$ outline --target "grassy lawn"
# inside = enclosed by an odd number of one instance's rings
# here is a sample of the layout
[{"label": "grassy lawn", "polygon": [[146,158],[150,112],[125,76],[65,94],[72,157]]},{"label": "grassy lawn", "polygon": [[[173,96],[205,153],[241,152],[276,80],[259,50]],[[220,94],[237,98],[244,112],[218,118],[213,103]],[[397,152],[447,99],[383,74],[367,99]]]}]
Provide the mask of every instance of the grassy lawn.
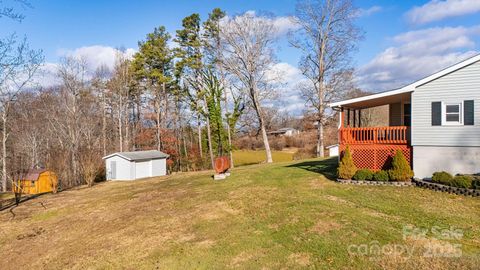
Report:
[{"label": "grassy lawn", "polygon": [[[208,173],[185,173],[150,180],[102,183],[92,188],[82,188],[53,195],[46,195],[26,202],[13,210],[14,216],[8,211],[0,212],[0,264],[2,269],[217,269],[233,268],[242,269],[336,269],[475,269],[480,263],[480,199],[447,194],[411,187],[350,186],[338,184],[330,180],[335,170],[335,160],[311,160],[299,162],[288,162],[247,166],[234,169],[231,177],[224,181],[213,181]],[[441,239],[429,231],[424,238],[403,237],[404,226],[435,230],[455,228],[464,232],[460,239]],[[412,255],[382,253],[376,256],[348,252],[352,245],[400,246],[412,251]],[[423,256],[430,246],[445,246],[449,244],[460,244],[461,256],[457,258],[432,258]]]},{"label": "grassy lawn", "polygon": [[[239,166],[257,164],[267,161],[266,160],[265,150],[239,150],[233,152],[234,162],[234,166]],[[272,158],[274,162],[279,162],[292,161],[294,153],[290,152],[282,151],[272,151]]]}]

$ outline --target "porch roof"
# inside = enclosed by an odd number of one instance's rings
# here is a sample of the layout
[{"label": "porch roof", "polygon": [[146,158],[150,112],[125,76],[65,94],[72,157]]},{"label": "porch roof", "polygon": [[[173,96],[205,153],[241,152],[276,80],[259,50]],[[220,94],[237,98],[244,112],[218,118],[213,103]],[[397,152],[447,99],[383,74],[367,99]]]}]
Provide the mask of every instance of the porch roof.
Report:
[{"label": "porch roof", "polygon": [[329,104],[333,109],[337,109],[342,107],[356,109],[366,108],[384,105],[397,102],[403,98],[401,97],[409,97],[411,92],[412,92],[418,87],[425,84],[444,76],[449,74],[457,70],[472,64],[476,62],[480,61],[480,53],[465,60],[424,78],[414,82],[399,89],[378,93],[366,96],[342,101]]},{"label": "porch roof", "polygon": [[400,89],[392,90],[365,96],[351,99],[333,103],[330,104],[330,107],[334,108],[342,108],[340,107],[355,109],[359,109],[368,108],[385,105],[398,102],[410,100],[410,93],[413,92],[413,89],[406,89],[402,88]]}]

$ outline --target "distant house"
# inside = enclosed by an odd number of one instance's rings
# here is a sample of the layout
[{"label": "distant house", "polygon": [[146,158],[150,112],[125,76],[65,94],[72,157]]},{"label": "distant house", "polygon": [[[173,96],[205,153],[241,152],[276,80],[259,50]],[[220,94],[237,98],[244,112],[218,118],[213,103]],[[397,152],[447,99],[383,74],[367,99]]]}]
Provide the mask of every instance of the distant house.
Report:
[{"label": "distant house", "polygon": [[155,150],[151,150],[147,151],[123,152],[114,153],[104,157],[103,158],[106,164],[106,180],[132,180],[149,177],[158,176],[163,176],[167,174],[166,165],[166,160],[169,156],[168,154]]},{"label": "distant house", "polygon": [[329,157],[339,156],[337,155],[339,155],[339,144],[334,144],[336,145],[331,145],[326,147],[329,151]]},{"label": "distant house", "polygon": [[[431,177],[432,173],[438,171],[447,171],[454,174],[460,173],[469,174],[480,173],[480,54],[399,89],[383,92],[367,96],[331,103],[331,108],[340,112],[339,135],[340,152],[343,152],[348,144],[357,168],[367,168],[375,170],[388,168],[391,157],[397,150],[401,151],[412,166],[416,177],[421,178]],[[361,118],[362,110],[383,105],[389,106],[389,126],[366,127]]]},{"label": "distant house", "polygon": [[58,184],[58,180],[57,175],[52,171],[44,169],[30,169],[23,178],[19,180],[13,188],[14,192],[29,194],[37,194],[49,192],[53,192],[53,186]]},{"label": "distant house", "polygon": [[275,131],[268,132],[268,135],[279,136],[285,136],[289,137],[294,136],[300,133],[300,131],[296,129],[292,128],[282,128]]}]

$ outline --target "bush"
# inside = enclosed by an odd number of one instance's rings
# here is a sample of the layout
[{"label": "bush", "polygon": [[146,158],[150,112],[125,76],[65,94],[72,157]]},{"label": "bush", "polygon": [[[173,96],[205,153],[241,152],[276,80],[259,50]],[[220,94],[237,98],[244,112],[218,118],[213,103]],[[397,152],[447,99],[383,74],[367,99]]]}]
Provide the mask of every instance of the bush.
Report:
[{"label": "bush", "polygon": [[401,150],[397,150],[392,162],[392,168],[389,172],[389,176],[390,180],[395,181],[410,181],[414,174],[403,154]]},{"label": "bush", "polygon": [[472,186],[473,177],[472,177],[468,175],[456,175],[453,179],[451,183],[451,186],[455,187],[464,188],[471,188]]},{"label": "bush", "polygon": [[355,174],[357,170],[357,169],[353,161],[353,159],[349,149],[349,148],[348,144],[345,150],[344,154],[340,162],[338,169],[338,174],[339,178],[344,179],[351,179]]},{"label": "bush", "polygon": [[450,173],[443,171],[439,172],[435,172],[432,177],[432,182],[446,185],[450,185],[453,179],[453,177]]},{"label": "bush", "polygon": [[387,171],[381,170],[382,171],[377,171],[373,176],[373,180],[376,181],[389,181],[389,175]]},{"label": "bush", "polygon": [[472,182],[472,187],[473,189],[477,189],[480,190],[480,177],[478,176],[474,177],[474,178]]},{"label": "bush", "polygon": [[371,170],[367,169],[361,169],[357,171],[353,177],[354,180],[372,180],[373,178],[373,172]]}]

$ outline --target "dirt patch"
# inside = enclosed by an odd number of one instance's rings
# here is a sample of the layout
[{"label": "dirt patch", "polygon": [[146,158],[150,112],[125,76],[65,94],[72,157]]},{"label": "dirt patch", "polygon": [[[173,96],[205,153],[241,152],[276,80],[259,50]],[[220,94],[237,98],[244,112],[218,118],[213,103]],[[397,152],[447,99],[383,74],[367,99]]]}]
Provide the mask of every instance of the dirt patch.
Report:
[{"label": "dirt patch", "polygon": [[251,252],[246,252],[244,251],[237,255],[231,260],[230,267],[238,267],[242,264],[254,258],[254,254]]},{"label": "dirt patch", "polygon": [[327,233],[331,231],[340,229],[343,226],[333,221],[319,220],[315,223],[315,225],[310,228],[309,231],[312,232],[319,234],[323,234]]},{"label": "dirt patch", "polygon": [[344,204],[347,205],[353,205],[355,204],[351,202],[336,196],[330,195],[326,195],[325,198],[331,201]]},{"label": "dirt patch", "polygon": [[325,186],[325,182],[324,180],[314,179],[309,182],[311,188],[312,187],[314,189],[323,189]]},{"label": "dirt patch", "polygon": [[288,258],[289,261],[297,265],[304,267],[309,266],[311,263],[310,254],[308,253],[292,253]]}]

